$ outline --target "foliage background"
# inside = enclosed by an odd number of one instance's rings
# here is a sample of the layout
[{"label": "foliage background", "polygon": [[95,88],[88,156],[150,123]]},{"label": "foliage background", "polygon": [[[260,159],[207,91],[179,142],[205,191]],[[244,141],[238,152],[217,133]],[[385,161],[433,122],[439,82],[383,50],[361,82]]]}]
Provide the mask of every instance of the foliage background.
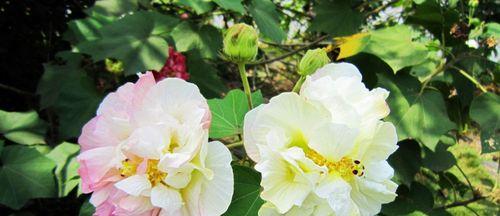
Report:
[{"label": "foliage background", "polygon": [[386,119],[396,125],[400,139],[398,151],[389,159],[396,172],[394,179],[400,184],[396,201],[383,206],[382,215],[493,215],[499,212],[498,168],[499,158],[498,130],[500,110],[498,91],[499,63],[499,2],[494,0],[478,2],[462,0],[398,0],[394,1],[300,0],[291,1],[249,0],[109,0],[14,1],[9,0],[0,2],[0,70],[2,74],[0,84],[0,210],[8,215],[90,215],[93,209],[78,188],[79,180],[75,158],[80,148],[75,143],[83,124],[94,115],[97,106],[105,95],[127,81],[135,81],[137,72],[161,68],[168,55],[168,45],[186,55],[190,81],[197,83],[208,100],[214,116],[210,137],[227,143],[234,154],[235,194],[227,215],[255,215],[263,201],[258,196],[260,175],[251,169],[252,165],[239,146],[243,116],[248,110],[243,92],[232,89],[241,87],[236,66],[223,61],[219,55],[224,30],[233,23],[244,22],[256,26],[261,33],[258,60],[247,67],[254,94],[254,101],[258,104],[283,91],[290,91],[298,76],[295,72],[300,57],[309,48],[326,47],[333,61],[348,61],[360,68],[368,87],[382,86],[392,91],[388,101],[392,114]]}]

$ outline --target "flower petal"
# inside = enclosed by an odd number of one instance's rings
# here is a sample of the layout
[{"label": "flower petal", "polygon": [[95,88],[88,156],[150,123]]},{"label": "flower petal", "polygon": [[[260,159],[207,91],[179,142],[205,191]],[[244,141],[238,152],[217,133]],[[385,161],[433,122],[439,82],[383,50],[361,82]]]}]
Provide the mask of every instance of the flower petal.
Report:
[{"label": "flower petal", "polygon": [[168,138],[168,130],[162,127],[158,126],[149,126],[143,127],[137,129],[132,133],[127,141],[126,146],[126,150],[133,153],[137,156],[144,158],[153,159],[160,159],[161,155],[162,149],[169,144],[170,140]]},{"label": "flower petal", "polygon": [[256,170],[262,173],[262,179],[261,184],[264,189],[261,195],[263,199],[270,202],[275,205],[280,213],[284,213],[290,210],[295,205],[300,206],[307,196],[312,191],[313,186],[307,177],[297,169],[277,154],[270,151],[261,149],[260,152],[265,152],[265,155],[261,155],[262,159],[255,167]]},{"label": "flower petal", "polygon": [[184,193],[186,198],[187,208],[191,216],[215,216],[223,214],[228,209],[233,193],[233,172],[230,164],[232,160],[230,151],[221,142],[216,141],[205,144],[208,145],[207,156],[205,160],[206,168],[211,169],[213,173],[213,178],[211,179],[206,178],[202,173],[198,172],[193,176],[192,183],[186,188]]},{"label": "flower petal", "polygon": [[345,125],[331,123],[319,128],[311,135],[310,134],[309,146],[328,160],[331,161],[338,161],[344,156],[351,151],[354,146],[354,142],[358,133],[357,129],[352,129]]},{"label": "flower petal", "polygon": [[162,210],[162,211],[166,211],[170,213],[175,212],[182,208],[183,203],[181,194],[180,194],[178,190],[164,186],[160,184],[156,186],[151,190],[151,203],[155,206],[163,209]]},{"label": "flower petal", "polygon": [[335,215],[350,215],[353,211],[353,207],[352,201],[350,195],[351,190],[351,186],[341,178],[337,176],[330,175],[321,182],[316,189],[315,192],[319,197],[327,199],[328,202]]},{"label": "flower petal", "polygon": [[142,195],[148,191],[152,186],[146,175],[134,175],[115,183],[115,187],[131,195],[136,196]]}]

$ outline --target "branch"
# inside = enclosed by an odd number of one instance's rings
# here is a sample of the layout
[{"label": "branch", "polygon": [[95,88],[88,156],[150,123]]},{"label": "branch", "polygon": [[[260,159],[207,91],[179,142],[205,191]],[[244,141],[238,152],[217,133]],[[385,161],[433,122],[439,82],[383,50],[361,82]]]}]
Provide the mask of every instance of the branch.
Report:
[{"label": "branch", "polygon": [[456,202],[446,205],[435,208],[433,209],[435,210],[446,209],[461,206],[465,206],[471,203],[479,201],[484,199],[487,197],[481,196],[476,196],[478,197],[474,197],[468,200]]},{"label": "branch", "polygon": [[388,3],[380,6],[371,11],[366,14],[366,16],[370,16],[374,14],[378,13],[383,10],[392,5],[399,2],[400,1],[392,1]]},{"label": "branch", "polygon": [[450,66],[455,69],[466,78],[478,87],[483,93],[485,93],[487,92],[486,88],[482,86],[480,82],[470,75],[465,71],[461,69],[460,68],[455,66]]},{"label": "branch", "polygon": [[13,92],[19,94],[32,97],[35,97],[35,94],[30,92],[26,91],[10,86],[4,84],[0,84],[0,88],[2,88]]},{"label": "branch", "polygon": [[315,17],[311,15],[306,12],[302,12],[294,9],[288,8],[286,8],[280,5],[281,4],[276,4],[277,8],[280,10],[286,10],[297,15],[303,16],[304,17],[310,19],[314,18]]},{"label": "branch", "polygon": [[272,59],[260,61],[259,62],[249,63],[249,65],[255,65],[266,64],[283,59],[293,55],[299,52],[307,49],[315,45],[328,38],[330,36],[328,35],[323,35],[314,41],[296,50],[294,50],[283,55]]}]

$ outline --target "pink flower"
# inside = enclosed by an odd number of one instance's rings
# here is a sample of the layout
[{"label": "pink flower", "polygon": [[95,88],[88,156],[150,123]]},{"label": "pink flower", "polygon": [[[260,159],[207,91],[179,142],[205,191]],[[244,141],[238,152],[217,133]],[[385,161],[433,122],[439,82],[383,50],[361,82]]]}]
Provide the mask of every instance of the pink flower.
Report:
[{"label": "pink flower", "polygon": [[188,72],[187,73],[186,61],[186,57],[180,53],[175,51],[172,47],[169,47],[169,56],[164,65],[160,70],[161,71],[154,71],[153,76],[154,74],[155,80],[159,81],[167,77],[175,77],[180,78],[184,80],[188,80],[190,76]]},{"label": "pink flower", "polygon": [[201,95],[197,86],[177,78],[168,78],[156,82],[152,73],[147,71],[136,83],[126,83],[104,99],[97,111],[97,115],[84,126],[78,141],[81,146],[81,152],[77,159],[80,164],[79,173],[82,180],[82,192],[92,194],[90,202],[96,207],[96,215],[220,215],[226,211],[231,201],[233,190],[233,176],[230,164],[231,155],[228,149],[220,142],[208,142],[208,133],[211,117],[206,99]]}]

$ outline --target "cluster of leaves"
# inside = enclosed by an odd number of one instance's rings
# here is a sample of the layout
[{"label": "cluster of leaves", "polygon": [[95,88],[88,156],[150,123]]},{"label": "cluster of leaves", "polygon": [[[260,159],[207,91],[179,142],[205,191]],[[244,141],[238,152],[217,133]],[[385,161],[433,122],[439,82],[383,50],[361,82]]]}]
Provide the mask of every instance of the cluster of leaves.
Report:
[{"label": "cluster of leaves", "polygon": [[[79,150],[76,140],[84,123],[94,116],[98,105],[105,95],[127,81],[134,81],[136,73],[161,68],[168,56],[169,45],[186,55],[190,81],[198,85],[208,99],[213,118],[209,138],[219,139],[228,144],[234,154],[235,192],[232,203],[226,215],[256,215],[263,202],[260,198],[260,175],[250,168],[252,164],[240,148],[243,119],[248,109],[244,93],[240,90],[228,90],[238,85],[237,71],[220,57],[223,29],[231,23],[244,22],[256,25],[262,35],[258,61],[250,67],[254,106],[265,102],[265,96],[272,96],[282,91],[289,91],[296,80],[296,64],[304,49],[327,46],[333,61],[349,61],[360,68],[368,87],[383,87],[392,92],[387,100],[392,112],[386,120],[395,124],[399,138],[399,150],[388,160],[396,171],[394,179],[399,184],[397,201],[383,206],[382,215],[428,215],[460,213],[460,207],[464,211],[495,213],[498,203],[498,189],[483,165],[500,150],[499,137],[500,106],[497,86],[499,74],[498,55],[493,49],[500,39],[500,25],[490,20],[490,10],[496,3],[485,1],[474,7],[466,1],[408,0],[387,1],[301,0],[287,2],[263,0],[99,0],[86,11],[88,17],[70,22],[63,38],[71,43],[72,50],[58,53],[57,58],[44,66],[45,71],[38,85],[37,93],[40,97],[39,111],[43,110],[45,114],[42,120],[36,112],[0,112],[0,203],[14,209],[22,209],[30,199],[55,197],[82,196],[77,186],[79,181],[75,157]],[[471,143],[456,144],[478,133],[480,138],[482,156],[470,147]],[[92,214],[92,207],[87,202],[82,205],[81,215]],[[479,45],[471,47],[471,41]],[[464,145],[468,152],[461,151]]]}]

